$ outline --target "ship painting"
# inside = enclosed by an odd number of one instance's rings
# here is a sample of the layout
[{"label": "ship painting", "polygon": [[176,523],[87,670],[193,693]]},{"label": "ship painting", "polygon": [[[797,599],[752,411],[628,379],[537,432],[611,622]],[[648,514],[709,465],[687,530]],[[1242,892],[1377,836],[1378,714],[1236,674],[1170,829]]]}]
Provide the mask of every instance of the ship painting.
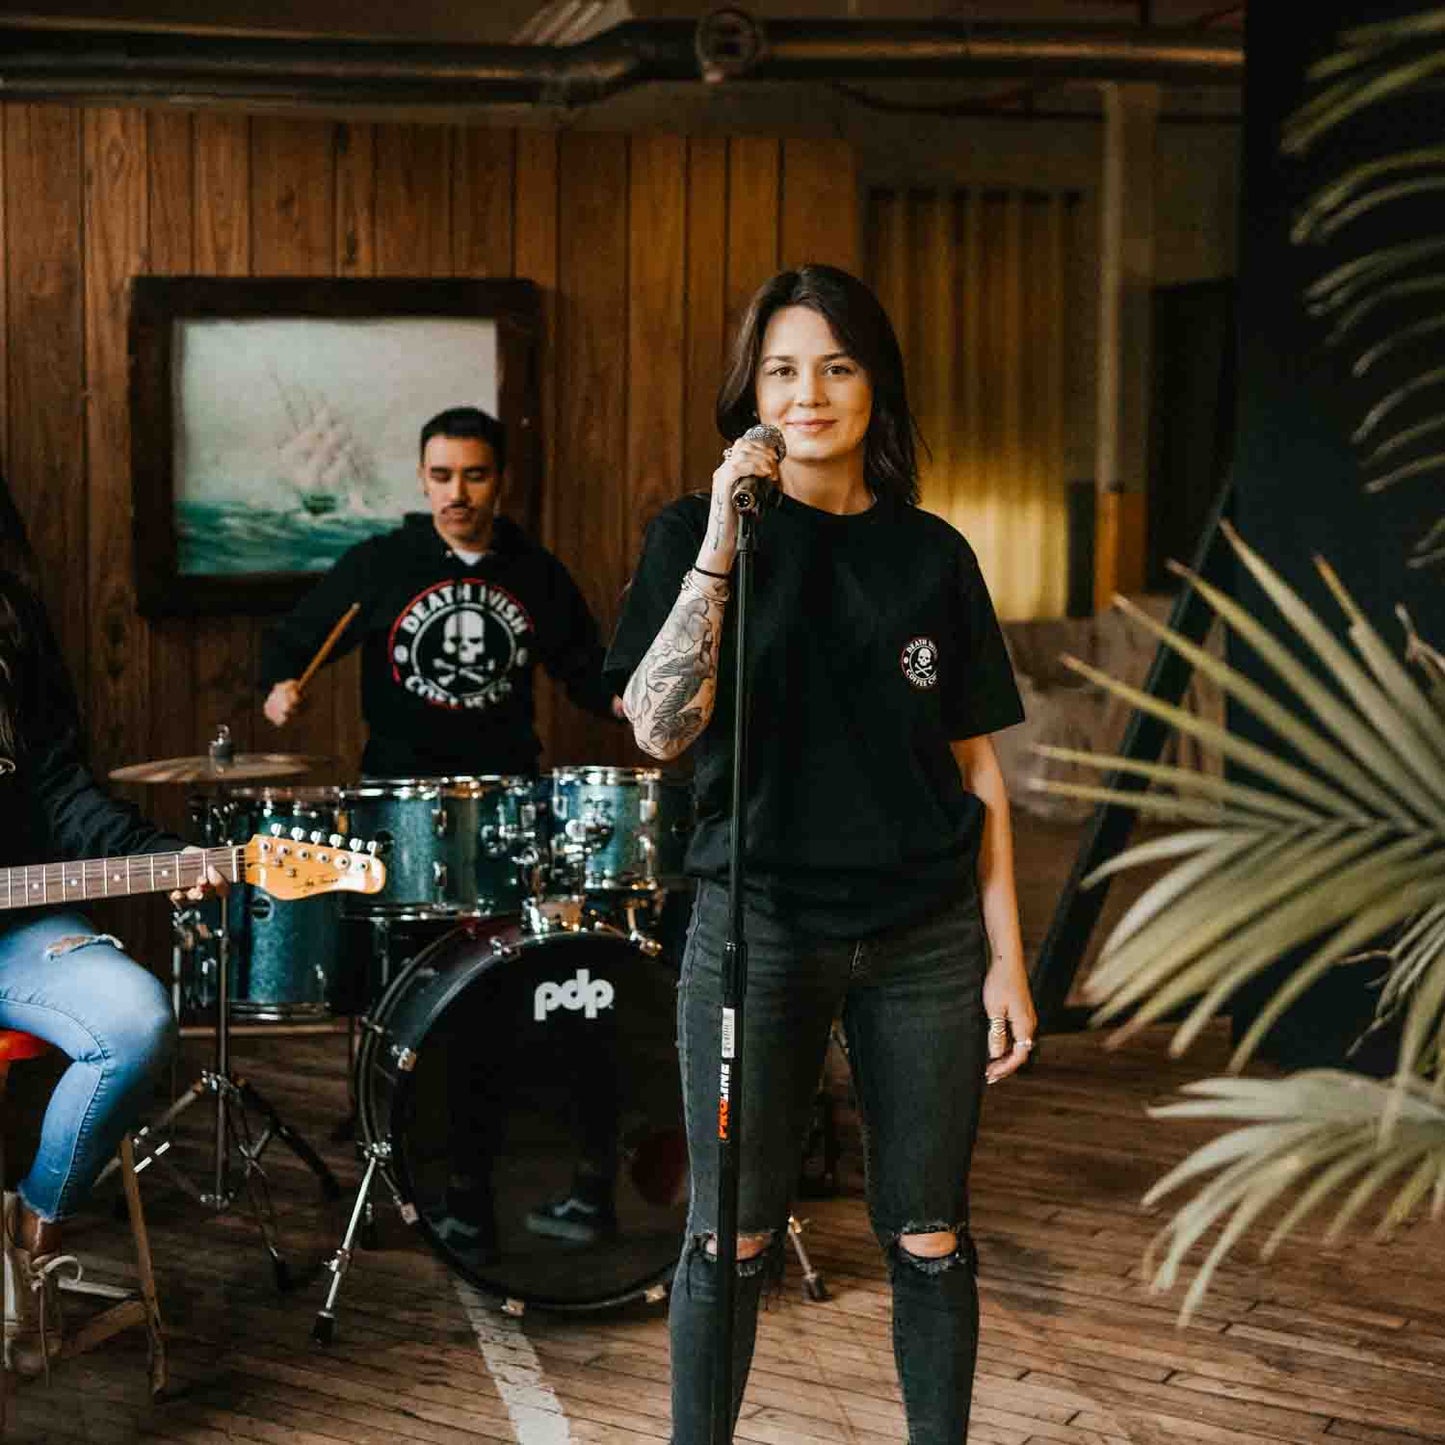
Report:
[{"label": "ship painting", "polygon": [[184,502],[178,509],[181,573],[209,575],[324,571],[351,545],[394,525],[401,509],[391,504],[370,453],[336,403],[315,389],[284,383],[274,367],[268,369],[280,400],[283,424],[274,447],[274,469],[263,494],[251,487],[242,498]]},{"label": "ship painting", "polygon": [[498,399],[497,326],[493,318],[380,316],[373,318],[187,318],[177,322],[172,361],[174,394],[173,513],[180,576],[279,576],[321,572],[357,542],[393,528],[404,514],[421,504],[416,455],[416,432],[424,418],[449,405],[473,403],[495,413]]},{"label": "ship painting", "polygon": [[381,491],[372,459],[332,403],[322,397],[313,396],[298,388],[287,389],[272,371],[290,426],[290,435],[284,437],[277,449],[283,484],[292,491],[303,510],[312,516],[325,516],[343,510],[374,516]]}]

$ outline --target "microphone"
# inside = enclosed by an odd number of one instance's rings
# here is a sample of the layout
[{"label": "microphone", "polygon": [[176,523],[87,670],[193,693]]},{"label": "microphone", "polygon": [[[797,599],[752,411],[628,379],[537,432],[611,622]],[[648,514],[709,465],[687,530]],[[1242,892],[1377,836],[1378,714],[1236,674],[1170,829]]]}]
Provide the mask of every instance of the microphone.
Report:
[{"label": "microphone", "polygon": [[[764,499],[775,485],[771,478],[745,477],[733,485],[732,500],[735,510],[741,514],[756,514]],[[760,423],[748,429],[738,440],[762,442],[772,447],[779,462],[786,456],[785,439],[780,429],[773,425]]]}]

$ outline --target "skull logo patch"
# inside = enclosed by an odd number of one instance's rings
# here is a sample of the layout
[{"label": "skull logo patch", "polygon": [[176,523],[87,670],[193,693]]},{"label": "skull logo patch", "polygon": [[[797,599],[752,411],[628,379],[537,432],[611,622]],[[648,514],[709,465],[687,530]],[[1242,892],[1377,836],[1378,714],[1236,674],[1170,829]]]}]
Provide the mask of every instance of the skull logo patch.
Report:
[{"label": "skull logo patch", "polygon": [[901,654],[900,662],[903,673],[911,684],[920,689],[931,689],[938,681],[938,652],[936,643],[929,637],[915,637],[907,643]]},{"label": "skull logo patch", "polygon": [[514,673],[528,664],[532,621],[525,609],[507,591],[479,579],[464,579],[436,584],[412,600],[398,617],[388,640],[394,681],[428,702],[448,708],[483,708],[512,692]]}]

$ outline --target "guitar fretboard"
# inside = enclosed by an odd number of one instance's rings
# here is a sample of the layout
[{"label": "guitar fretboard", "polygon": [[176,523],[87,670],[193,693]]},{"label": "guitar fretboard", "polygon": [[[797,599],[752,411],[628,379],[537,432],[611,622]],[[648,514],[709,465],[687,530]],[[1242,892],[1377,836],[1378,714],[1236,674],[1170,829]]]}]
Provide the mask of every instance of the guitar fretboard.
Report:
[{"label": "guitar fretboard", "polygon": [[236,845],[174,853],[143,854],[32,865],[0,869],[0,910],[193,887],[205,879],[211,867],[231,883],[242,877],[244,846]]}]

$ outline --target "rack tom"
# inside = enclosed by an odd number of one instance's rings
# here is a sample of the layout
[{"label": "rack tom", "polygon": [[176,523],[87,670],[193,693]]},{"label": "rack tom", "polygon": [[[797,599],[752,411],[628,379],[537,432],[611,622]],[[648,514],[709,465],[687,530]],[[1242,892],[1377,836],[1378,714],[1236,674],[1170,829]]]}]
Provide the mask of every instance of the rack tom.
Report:
[{"label": "rack tom", "polygon": [[684,854],[692,826],[691,790],[684,784],[664,778],[660,770],[599,766],[557,768],[552,771],[550,821],[554,870],[564,891],[601,894],[650,892],[682,886]]},{"label": "rack tom", "polygon": [[441,778],[375,779],[341,790],[342,832],[376,840],[387,869],[387,881],[381,892],[351,905],[359,911],[382,911],[411,916],[490,914],[517,910],[537,858],[536,810],[531,779],[509,775]]}]

